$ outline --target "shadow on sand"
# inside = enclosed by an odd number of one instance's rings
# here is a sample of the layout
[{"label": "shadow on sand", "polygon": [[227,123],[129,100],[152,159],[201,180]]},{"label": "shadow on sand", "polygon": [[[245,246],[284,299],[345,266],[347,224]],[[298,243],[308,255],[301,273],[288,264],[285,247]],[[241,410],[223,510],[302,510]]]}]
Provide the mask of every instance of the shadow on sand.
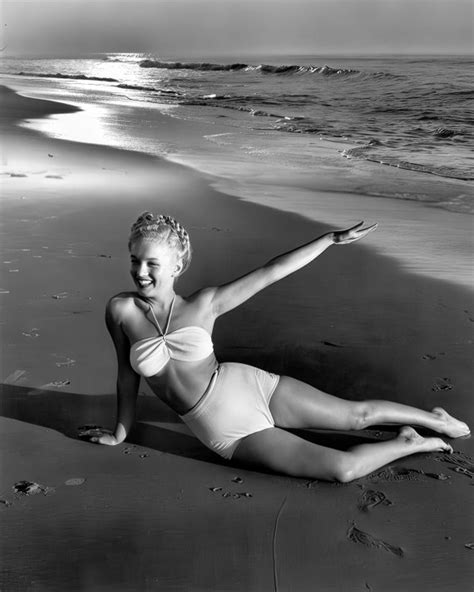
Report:
[{"label": "shadow on sand", "polygon": [[[0,384],[0,415],[55,430],[73,439],[78,439],[78,428],[87,425],[111,426],[115,413],[116,398],[113,394],[93,395],[56,391],[6,384]],[[137,422],[127,438],[127,443],[143,446],[159,451],[216,464],[228,464],[225,460],[208,449],[190,434],[186,433],[187,429],[176,414],[158,399],[151,396],[141,395],[138,399]],[[292,432],[308,440],[321,445],[345,450],[352,445],[374,441],[364,433],[320,432],[309,430],[292,430]]]}]

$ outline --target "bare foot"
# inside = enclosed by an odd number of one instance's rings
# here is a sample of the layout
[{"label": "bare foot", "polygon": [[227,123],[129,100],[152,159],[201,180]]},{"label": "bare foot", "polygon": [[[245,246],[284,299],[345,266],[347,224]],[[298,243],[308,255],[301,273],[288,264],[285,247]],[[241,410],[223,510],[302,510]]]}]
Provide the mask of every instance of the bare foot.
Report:
[{"label": "bare foot", "polygon": [[451,453],[453,452],[453,448],[441,439],[436,437],[432,438],[425,438],[418,434],[411,426],[403,426],[398,434],[398,438],[416,449],[412,452],[430,452],[437,451]]},{"label": "bare foot", "polygon": [[432,413],[441,420],[441,426],[439,430],[435,430],[452,438],[463,437],[470,435],[470,430],[467,424],[461,421],[456,419],[448,414],[443,408],[439,407],[432,408]]}]

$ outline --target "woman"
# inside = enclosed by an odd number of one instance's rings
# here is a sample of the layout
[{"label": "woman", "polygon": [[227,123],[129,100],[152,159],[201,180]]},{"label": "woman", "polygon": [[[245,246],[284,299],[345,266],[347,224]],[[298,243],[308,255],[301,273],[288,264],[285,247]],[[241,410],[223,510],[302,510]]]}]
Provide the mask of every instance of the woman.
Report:
[{"label": "woman", "polygon": [[175,279],[185,271],[191,261],[191,247],[188,234],[175,219],[146,212],[140,216],[132,227],[129,242],[132,276],[137,291],[118,294],[109,301],[106,312],[106,323],[115,345],[118,361],[117,395],[118,407],[116,426],[113,434],[103,430],[90,437],[91,441],[106,445],[115,445],[124,441],[133,423],[140,376],[144,376],[153,392],[177,412],[197,437],[207,446],[222,456],[294,476],[347,482],[365,475],[398,458],[417,452],[441,451],[452,452],[452,447],[438,437],[422,438],[412,427],[403,427],[394,440],[356,446],[346,451],[339,451],[308,442],[281,428],[314,428],[338,430],[359,430],[374,424],[417,424],[453,438],[469,434],[468,426],[438,407],[428,412],[404,405],[385,401],[352,402],[334,397],[293,378],[277,375],[243,364],[227,363],[219,364],[214,355],[211,334],[216,319],[241,304],[259,291],[308,264],[333,244],[344,245],[360,239],[375,229],[375,225],[363,229],[363,222],[347,230],[330,232],[294,250],[273,259],[263,266],[225,285],[205,288],[187,297],[176,295]]}]

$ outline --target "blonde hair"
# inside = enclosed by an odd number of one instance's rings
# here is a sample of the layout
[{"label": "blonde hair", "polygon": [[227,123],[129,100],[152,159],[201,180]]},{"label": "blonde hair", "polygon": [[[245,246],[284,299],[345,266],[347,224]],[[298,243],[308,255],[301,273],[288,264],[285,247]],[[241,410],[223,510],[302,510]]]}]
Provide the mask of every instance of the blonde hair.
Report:
[{"label": "blonde hair", "polygon": [[170,216],[164,215],[156,215],[150,212],[145,212],[140,215],[132,226],[128,244],[129,250],[133,242],[141,239],[150,240],[154,240],[165,243],[171,248],[176,251],[183,265],[181,273],[184,273],[190,264],[192,256],[192,252],[189,234],[179,222]]}]

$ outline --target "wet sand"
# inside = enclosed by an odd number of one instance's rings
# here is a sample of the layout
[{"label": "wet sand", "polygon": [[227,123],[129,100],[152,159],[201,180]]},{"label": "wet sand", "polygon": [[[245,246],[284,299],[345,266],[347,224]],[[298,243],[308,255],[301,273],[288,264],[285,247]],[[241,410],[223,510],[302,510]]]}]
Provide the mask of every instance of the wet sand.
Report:
[{"label": "wet sand", "polygon": [[[315,590],[469,590],[472,580],[472,505],[468,503],[473,481],[472,439],[452,441],[457,454],[450,458],[437,454],[411,456],[376,474],[344,486],[251,471],[224,461],[200,445],[175,414],[142,388],[137,423],[126,444],[105,448],[77,440],[77,427],[93,424],[113,426],[114,411],[115,358],[103,321],[104,304],[110,295],[130,287],[126,241],[130,224],[142,210],[162,211],[180,219],[190,232],[195,251],[193,265],[177,285],[182,294],[228,280],[325,231],[328,227],[292,214],[240,200],[216,191],[205,177],[186,167],[136,153],[51,139],[16,125],[20,119],[68,110],[62,104],[26,99],[2,90],[1,261],[2,352],[1,381],[2,487],[0,491],[2,588],[6,590],[214,590],[218,591]],[[246,362],[300,378],[329,392],[352,399],[385,398],[429,408],[439,405],[473,425],[471,360],[474,311],[471,292],[445,282],[412,274],[364,244],[332,248],[313,264],[269,288],[217,322],[215,336],[218,359]],[[360,442],[393,437],[395,428],[381,427],[357,433],[300,432],[307,439],[341,448]],[[39,484],[29,495],[13,490],[21,480]]]}]

